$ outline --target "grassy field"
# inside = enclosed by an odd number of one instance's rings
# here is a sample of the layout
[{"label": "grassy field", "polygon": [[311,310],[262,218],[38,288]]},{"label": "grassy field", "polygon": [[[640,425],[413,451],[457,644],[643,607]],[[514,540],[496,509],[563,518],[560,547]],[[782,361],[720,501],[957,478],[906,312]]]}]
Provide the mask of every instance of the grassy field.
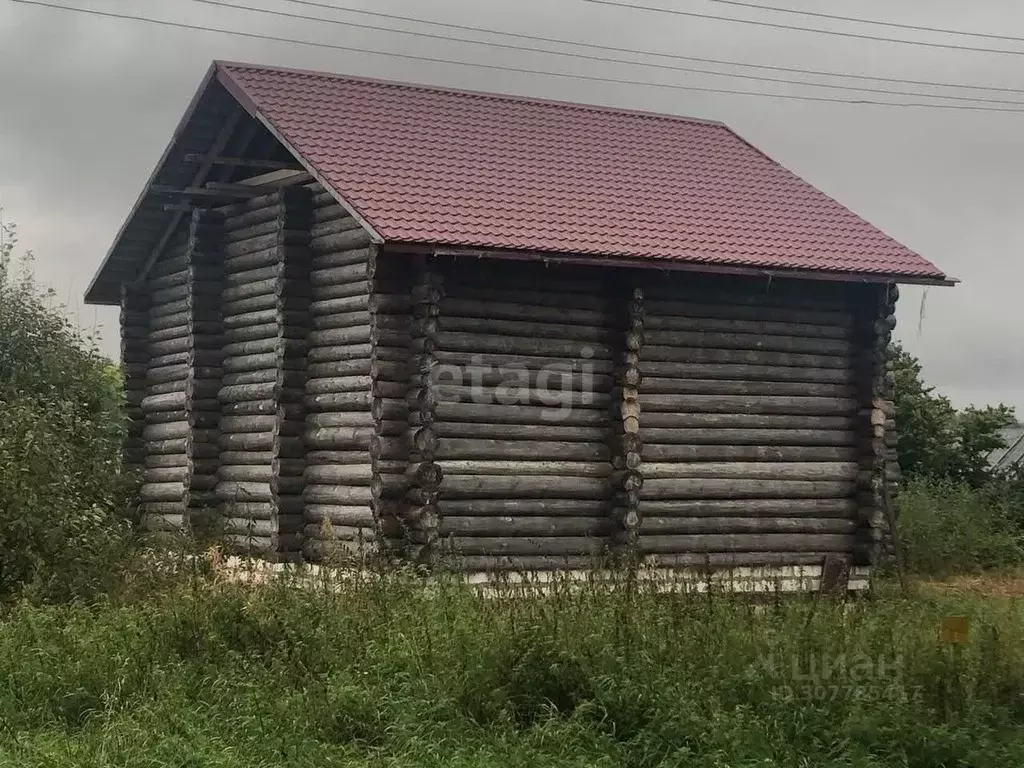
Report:
[{"label": "grassy field", "polygon": [[[910,601],[890,595],[842,604],[807,597],[773,598],[759,604],[720,596],[659,595],[595,585],[557,588],[545,596],[512,594],[484,599],[457,585],[424,586],[412,578],[391,576],[319,590],[229,585],[197,577],[91,606],[15,606],[0,622],[0,762],[21,766],[554,766],[959,766],[1024,766],[1024,609],[1012,598],[922,588]],[[950,614],[968,618],[968,642],[954,647],[941,642],[939,626]]]}]

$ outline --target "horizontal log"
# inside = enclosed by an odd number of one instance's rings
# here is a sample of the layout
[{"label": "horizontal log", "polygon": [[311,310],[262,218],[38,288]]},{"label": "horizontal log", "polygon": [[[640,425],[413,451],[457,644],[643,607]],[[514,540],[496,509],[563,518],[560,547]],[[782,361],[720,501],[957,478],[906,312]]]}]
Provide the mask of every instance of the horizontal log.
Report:
[{"label": "horizontal log", "polygon": [[645,516],[664,517],[678,516],[685,517],[713,517],[730,516],[753,517],[831,517],[852,518],[857,514],[858,506],[854,498],[829,498],[825,499],[712,499],[679,500],[669,501],[643,500],[642,509]]},{"label": "horizontal log", "polygon": [[146,440],[168,440],[187,437],[190,433],[191,429],[186,419],[173,422],[147,425],[143,430],[142,437]]},{"label": "horizontal log", "polygon": [[257,502],[271,502],[273,495],[269,482],[255,482],[221,481],[216,488],[216,497],[222,501]]},{"label": "horizontal log", "polygon": [[333,328],[311,331],[308,335],[308,340],[311,347],[331,346],[361,344],[367,344],[371,341],[369,325],[359,325],[351,327]]},{"label": "horizontal log", "polygon": [[606,549],[605,540],[599,537],[577,536],[521,536],[499,537],[452,536],[444,540],[445,550],[455,554],[476,555],[517,554],[526,555],[598,555]]},{"label": "horizontal log", "polygon": [[375,430],[371,427],[329,427],[331,428],[313,429],[306,432],[305,443],[309,448],[321,450],[362,450],[369,451],[370,442]]},{"label": "horizontal log", "polygon": [[373,352],[372,346],[368,343],[337,346],[323,347],[311,347],[308,352],[308,362],[313,363],[323,363],[354,360],[369,360]]},{"label": "horizontal log", "polygon": [[244,433],[221,434],[217,443],[224,451],[263,451],[272,450],[274,443],[274,435],[269,432],[248,432]]},{"label": "horizontal log", "polygon": [[223,339],[226,345],[225,353],[229,355],[250,354],[231,347],[239,343],[271,340],[271,349],[278,338],[286,336],[286,330],[276,318],[272,322],[227,329],[223,335]]},{"label": "horizontal log", "polygon": [[185,484],[181,481],[171,482],[144,483],[140,490],[140,499],[144,502],[177,501],[184,498],[185,490]]},{"label": "horizontal log", "polygon": [[[613,402],[612,394],[595,390],[588,386],[582,391],[573,391],[567,374],[564,378],[561,374],[546,376],[540,373],[540,387],[531,387],[524,383],[527,377],[506,380],[495,388],[465,384],[451,384],[451,377],[445,374],[437,376],[432,389],[438,401],[454,404],[492,405],[502,407],[532,406],[549,408],[561,411],[567,409],[594,409],[606,411]],[[461,377],[461,371],[455,371],[456,381],[469,381]]]},{"label": "horizontal log", "polygon": [[373,386],[373,379],[367,370],[367,375],[355,376],[338,376],[327,378],[313,378],[308,381],[306,387],[306,395],[315,395],[354,392],[370,392]]},{"label": "horizontal log", "polygon": [[640,536],[668,534],[718,534],[741,533],[853,534],[860,524],[853,519],[834,518],[787,517],[783,518],[756,517],[653,517],[647,514],[643,519]]},{"label": "horizontal log", "polygon": [[310,314],[313,318],[317,317],[363,310],[367,309],[370,304],[370,287],[367,282],[361,290],[352,295],[327,299],[315,298],[310,306]]},{"label": "horizontal log", "polygon": [[810,338],[806,337],[707,331],[675,331],[659,330],[648,333],[648,344],[656,346],[689,348],[693,347],[702,348],[772,351],[818,355],[832,355],[848,358],[853,348],[850,342],[842,339],[822,338]]},{"label": "horizontal log", "polygon": [[650,444],[747,446],[847,446],[854,445],[857,437],[849,430],[767,429],[733,429],[645,428],[643,430],[643,439]]},{"label": "horizontal log", "polygon": [[331,264],[326,264],[324,259],[317,260],[309,274],[309,279],[312,286],[336,285],[369,280],[372,276],[372,266],[368,260],[368,250],[360,251],[346,251],[332,255]]},{"label": "horizontal log", "polygon": [[242,314],[248,314],[271,309],[277,308],[280,297],[275,293],[268,293],[236,300],[225,301],[221,304],[225,318],[235,315]]},{"label": "horizontal log", "polygon": [[514,517],[533,516],[571,516],[591,517],[606,515],[606,502],[604,498],[590,499],[555,499],[547,498],[525,499],[497,498],[493,499],[447,499],[443,502],[442,511],[443,515],[466,516],[510,516]]},{"label": "horizontal log", "polygon": [[264,370],[275,370],[280,367],[278,353],[264,353],[262,354],[232,357],[226,358],[222,364],[222,369],[225,374]]},{"label": "horizontal log", "polygon": [[850,367],[851,361],[848,356],[798,353],[792,352],[671,346],[648,344],[643,349],[644,367],[646,371],[648,362],[661,362],[679,364],[736,364],[752,366],[786,366],[804,368],[846,369]]},{"label": "horizontal log", "polygon": [[[313,240],[342,232],[361,229],[359,223],[343,209],[339,207],[321,213],[318,211],[314,218],[315,222],[310,229],[310,236]],[[324,218],[322,217],[333,214],[333,218]]]},{"label": "horizontal log", "polygon": [[454,300],[504,304],[521,304],[536,307],[589,310],[595,312],[607,314],[614,310],[611,300],[600,292],[590,295],[583,293],[571,293],[554,290],[547,290],[544,281],[538,281],[531,287],[518,287],[510,286],[494,287],[494,279],[485,279],[477,285],[454,284],[447,286],[444,301]]},{"label": "horizontal log", "polygon": [[567,364],[592,359],[610,359],[613,353],[611,346],[594,342],[582,341],[568,341],[531,337],[490,335],[478,333],[462,333],[441,331],[436,337],[437,349],[488,354],[540,356],[560,358]]},{"label": "horizontal log", "polygon": [[670,429],[786,429],[819,430],[841,430],[852,431],[855,427],[855,420],[853,416],[805,416],[768,414],[720,413],[652,412],[644,410],[640,418],[644,432],[651,428]]},{"label": "horizontal log", "polygon": [[553,372],[547,375],[560,374],[565,375],[567,368],[577,362],[577,366],[572,375],[584,373],[583,364],[587,366],[586,373],[592,373],[596,376],[612,376],[615,372],[615,363],[610,359],[589,359],[567,360],[562,357],[508,354],[487,354],[479,352],[438,349],[432,355],[439,363],[463,368],[468,376],[478,370],[491,373],[492,381],[501,382],[508,373],[519,371],[525,368],[531,372],[531,381],[536,381],[538,371],[547,369]]},{"label": "horizontal log", "polygon": [[766,462],[835,461],[840,462],[857,460],[858,453],[855,447],[829,446],[702,445],[677,445],[649,444],[644,446],[643,453],[645,461],[654,462],[752,461]]},{"label": "horizontal log", "polygon": [[643,476],[647,479],[696,478],[798,480],[846,481],[856,479],[860,465],[855,461],[845,462],[777,462],[773,463],[749,462],[724,463],[720,462],[676,463],[660,463],[648,461],[643,464]]},{"label": "horizontal log", "polygon": [[368,310],[358,309],[357,310],[316,316],[311,319],[311,329],[316,330],[350,328],[363,326],[369,328],[371,321],[371,315]]},{"label": "horizontal log", "polygon": [[187,466],[176,466],[172,467],[155,467],[145,469],[143,476],[143,484],[157,484],[174,483],[179,482],[183,483],[190,477],[191,473]]},{"label": "horizontal log", "polygon": [[610,535],[617,526],[613,521],[603,516],[512,517],[508,516],[459,516],[443,515],[440,521],[439,532],[441,536],[478,536],[489,537],[552,536],[558,537],[589,536],[603,537]]},{"label": "horizontal log", "polygon": [[326,464],[307,466],[305,473],[305,479],[307,483],[321,485],[350,485],[369,486],[373,477],[373,469],[368,454],[365,454],[363,464],[350,464],[336,465]]},{"label": "horizontal log", "polygon": [[460,261],[452,263],[450,267],[443,270],[443,277],[447,293],[456,297],[464,291],[474,290],[481,286],[500,286],[503,292],[534,290],[537,297],[546,294],[582,294],[589,297],[601,297],[606,290],[606,274],[599,269],[545,267],[523,262],[506,262],[490,259],[483,262]]},{"label": "horizontal log", "polygon": [[368,281],[354,281],[339,284],[312,286],[310,294],[315,303],[324,304],[332,300],[365,295],[370,292],[370,285]]},{"label": "horizontal log", "polygon": [[310,243],[312,252],[316,254],[350,250],[354,248],[366,247],[370,245],[372,241],[369,233],[362,229],[354,229],[334,234],[323,235],[316,238]]},{"label": "horizontal log", "polygon": [[[490,478],[498,478],[513,476],[519,477],[537,475],[562,476],[577,478],[606,478],[611,474],[612,468],[609,462],[590,462],[511,460],[447,460],[438,462],[446,475],[472,475]],[[857,468],[854,464],[854,474]]]},{"label": "horizontal log", "polygon": [[310,411],[317,412],[362,411],[369,413],[373,397],[370,391],[364,392],[347,392],[324,394],[314,394],[305,397],[303,401]]},{"label": "horizontal log", "polygon": [[[321,522],[303,526],[303,537],[308,540],[325,540],[325,533],[329,532],[329,541],[338,542],[347,542],[351,544],[354,550],[358,551],[361,546],[368,550],[372,544],[376,539],[377,534],[372,524],[361,526],[330,525],[329,529]],[[363,553],[369,555],[369,550]]]},{"label": "horizontal log", "polygon": [[449,318],[455,318],[524,321],[539,323],[569,324],[575,328],[581,327],[593,329],[611,325],[609,312],[564,307],[548,307],[531,304],[466,300],[457,298],[445,297],[440,303],[442,315],[447,323]]},{"label": "horizontal log", "polygon": [[278,417],[274,415],[242,415],[238,416],[222,416],[219,423],[219,427],[222,432],[235,434],[246,433],[269,432],[275,429],[278,425]]},{"label": "horizontal log", "polygon": [[643,500],[709,499],[820,498],[843,498],[851,496],[856,487],[852,481],[813,481],[749,479],[674,478],[670,479],[650,479],[645,481],[641,494]]},{"label": "horizontal log", "polygon": [[376,376],[382,368],[381,364],[374,365],[369,356],[348,360],[323,363],[312,363],[306,366],[306,372],[310,382],[318,379],[357,376]]},{"label": "horizontal log", "polygon": [[271,464],[265,464],[224,465],[218,469],[217,476],[221,481],[237,481],[267,483],[271,483],[277,474]]},{"label": "horizontal log", "polygon": [[854,536],[845,534],[789,533],[725,533],[719,534],[667,535],[642,535],[639,540],[639,549],[645,553],[691,553],[714,552],[798,552],[802,551],[825,552],[851,552],[854,546]]},{"label": "horizontal log", "polygon": [[611,458],[608,446],[601,443],[582,443],[563,441],[512,440],[491,440],[447,438],[440,441],[436,454],[438,460],[471,459],[477,460],[494,459],[510,460],[521,459],[560,459],[564,461],[588,461],[607,462]]},{"label": "horizontal log", "polygon": [[441,325],[445,332],[494,335],[552,339],[573,342],[592,342],[606,344],[614,343],[618,333],[612,326],[610,318],[603,319],[601,324],[587,325],[571,325],[560,322],[534,321],[523,319],[502,319],[472,316],[464,317],[456,315],[446,308],[442,315]]},{"label": "horizontal log", "polygon": [[582,442],[592,443],[604,441],[608,434],[606,426],[602,424],[593,426],[568,426],[563,423],[542,425],[538,424],[513,424],[507,423],[438,421],[433,424],[433,430],[439,437],[465,439],[522,440]]},{"label": "horizontal log", "polygon": [[705,395],[790,395],[810,397],[838,397],[847,398],[855,396],[855,389],[852,383],[820,383],[773,381],[706,379],[693,379],[645,376],[640,383],[638,388],[642,396],[649,395],[682,395],[686,394]]},{"label": "horizontal log", "polygon": [[601,478],[534,475],[517,477],[513,476],[497,477],[452,474],[444,477],[441,487],[441,499],[496,498],[510,497],[601,499],[605,497],[608,487],[607,481]]},{"label": "horizontal log", "polygon": [[240,328],[246,328],[252,326],[261,326],[271,324],[277,324],[281,318],[275,305],[274,307],[255,311],[232,314],[224,317],[223,322],[225,329]]},{"label": "horizontal log", "polygon": [[185,414],[185,410],[187,405],[187,399],[184,391],[150,396],[143,399],[141,407],[144,412],[161,412],[170,411],[181,412],[183,419],[187,418]]},{"label": "horizontal log", "polygon": [[285,388],[302,388],[306,386],[308,377],[306,371],[296,370],[280,370],[276,369],[265,369],[227,374],[222,377],[221,382],[222,386],[227,387],[258,384],[264,384],[278,382]]},{"label": "horizontal log", "polygon": [[781,323],[846,328],[851,326],[854,317],[849,310],[838,305],[827,308],[809,309],[787,302],[778,302],[771,304],[765,302],[703,301],[698,297],[692,300],[682,300],[678,298],[654,299],[648,288],[644,304],[647,317],[657,325],[658,320],[669,322],[674,319],[703,321],[707,319],[718,319],[735,321]]},{"label": "horizontal log", "polygon": [[275,245],[268,248],[250,252],[226,259],[224,263],[226,276],[261,268],[278,265],[281,260],[281,251],[279,246]]},{"label": "horizontal log", "polygon": [[645,318],[644,329],[650,339],[657,338],[661,332],[706,332],[773,336],[790,336],[808,339],[820,339],[849,340],[852,335],[852,323],[841,323],[817,324],[806,322],[792,322],[718,317],[699,314],[693,314],[686,316],[668,316],[649,312]]},{"label": "horizontal log", "polygon": [[232,403],[280,398],[284,393],[289,392],[293,398],[299,396],[301,390],[297,387],[287,391],[275,381],[261,383],[229,386],[222,387],[218,395],[218,400],[222,403]]},{"label": "horizontal log", "polygon": [[305,422],[308,428],[314,431],[324,428],[341,427],[371,427],[375,424],[369,409],[356,409],[358,410],[323,412],[313,412],[306,415]]},{"label": "horizontal log", "polygon": [[856,399],[850,398],[782,396],[759,395],[755,396],[733,395],[714,396],[710,395],[647,395],[642,399],[645,412],[667,411],[671,412],[737,414],[845,415],[851,415],[857,411]]},{"label": "horizontal log", "polygon": [[308,522],[321,523],[326,520],[333,526],[372,528],[374,524],[374,518],[371,506],[367,505],[340,505],[308,504],[305,508],[304,516]]},{"label": "horizontal log", "polygon": [[302,497],[307,504],[334,505],[348,506],[357,505],[369,505],[373,500],[372,488],[368,485],[355,486],[355,485],[338,486],[310,484],[303,490]]},{"label": "horizontal log", "polygon": [[604,411],[595,409],[526,406],[518,405],[481,405],[470,403],[459,403],[439,402],[436,408],[436,420],[440,422],[472,422],[494,424],[526,424],[570,426],[597,426],[604,425],[608,419]]}]

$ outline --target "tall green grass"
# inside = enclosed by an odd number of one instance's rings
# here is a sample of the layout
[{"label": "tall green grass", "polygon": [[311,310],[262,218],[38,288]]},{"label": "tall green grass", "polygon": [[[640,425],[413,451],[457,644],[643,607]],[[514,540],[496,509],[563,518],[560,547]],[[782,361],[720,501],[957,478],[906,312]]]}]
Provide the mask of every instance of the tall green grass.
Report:
[{"label": "tall green grass", "polygon": [[[327,589],[301,590],[278,584],[251,589],[193,578],[142,597],[94,605],[18,606],[0,624],[0,761],[18,766],[553,766],[916,766],[1008,766],[1024,764],[1024,611],[1012,603],[864,600],[843,604],[807,597],[772,598],[760,603],[714,595],[653,594],[624,585],[556,586],[543,594],[506,588],[487,598],[455,583],[424,583],[402,574],[367,577]],[[939,642],[939,622],[953,612],[970,618],[970,642],[954,649]]]},{"label": "tall green grass", "polygon": [[1013,508],[1020,500],[996,486],[979,489],[948,483],[911,481],[902,493],[899,502],[899,531],[907,565],[912,572],[927,575],[943,575],[1024,564],[1024,533],[1018,525],[1022,517],[1021,510]]}]

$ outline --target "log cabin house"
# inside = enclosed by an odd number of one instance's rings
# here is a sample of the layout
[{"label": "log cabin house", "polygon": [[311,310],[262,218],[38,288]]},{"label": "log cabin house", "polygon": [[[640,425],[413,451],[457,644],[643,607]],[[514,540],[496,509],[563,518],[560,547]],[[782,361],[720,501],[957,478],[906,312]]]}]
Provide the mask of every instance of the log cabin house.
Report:
[{"label": "log cabin house", "polygon": [[142,523],[153,532],[213,526],[237,549],[279,560],[317,561],[354,547],[475,572],[582,568],[604,553],[630,554],[655,567],[776,569],[863,575],[879,555],[892,444],[892,382],[886,363],[898,282],[948,284],[942,272],[775,162],[721,124],[695,119],[239,64],[214,63],[95,278],[86,301],[121,306],[122,354],[131,427],[125,456],[143,471]]}]

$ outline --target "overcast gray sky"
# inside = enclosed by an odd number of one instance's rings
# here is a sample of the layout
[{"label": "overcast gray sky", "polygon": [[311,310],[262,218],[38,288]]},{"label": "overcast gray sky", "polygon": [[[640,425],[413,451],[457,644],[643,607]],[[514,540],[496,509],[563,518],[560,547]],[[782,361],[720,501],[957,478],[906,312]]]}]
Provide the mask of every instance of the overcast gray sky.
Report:
[{"label": "overcast gray sky", "polygon": [[[1004,401],[1024,410],[1024,316],[1020,280],[1024,273],[1024,115],[803,102],[596,82],[405,60],[389,55],[396,52],[641,81],[844,97],[868,96],[452,43],[214,7],[191,0],[52,0],[45,2],[367,48],[380,54],[356,53],[162,27],[0,1],[0,207],[20,227],[22,243],[36,252],[39,279],[54,286],[83,326],[99,326],[107,351],[117,354],[116,309],[85,307],[81,297],[213,58],[324,69],[343,73],[643,109],[723,120],[783,164],[964,282],[955,288],[903,288],[897,336],[923,361],[927,379],[960,405]],[[1024,100],[1024,55],[1000,55],[859,40],[613,7],[574,0],[321,0],[336,5],[623,47],[760,64],[1022,89],[1022,93],[982,93],[989,98]],[[766,4],[1024,38],[1024,6],[1014,0],[930,0],[862,0],[854,6],[834,0],[760,0]],[[811,26],[814,20],[694,0],[627,0],[639,4]],[[1024,44],[818,21],[817,25],[889,36],[1024,51]],[[444,30],[297,5],[286,0],[226,0],[238,4],[435,32]]]}]

